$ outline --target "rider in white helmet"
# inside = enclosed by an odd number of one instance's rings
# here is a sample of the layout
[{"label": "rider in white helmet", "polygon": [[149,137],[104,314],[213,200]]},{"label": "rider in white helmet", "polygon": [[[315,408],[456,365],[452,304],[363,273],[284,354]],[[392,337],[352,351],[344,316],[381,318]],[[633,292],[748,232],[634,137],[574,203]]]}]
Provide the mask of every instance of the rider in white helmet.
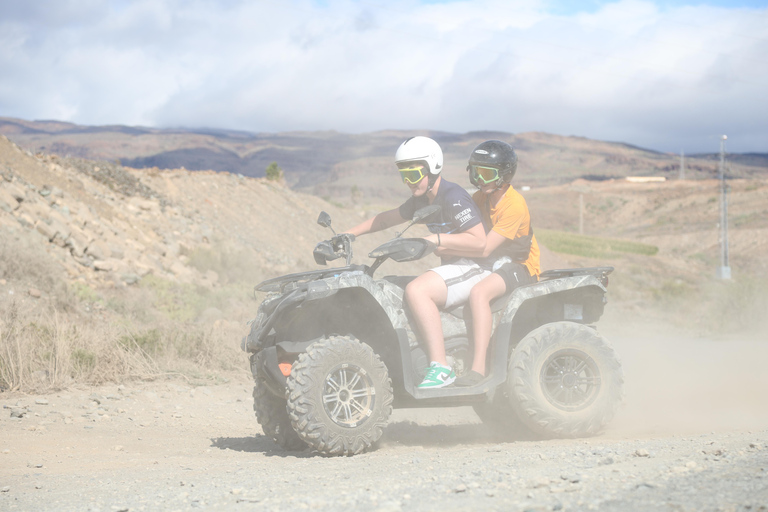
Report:
[{"label": "rider in white helmet", "polygon": [[[380,213],[346,232],[356,236],[385,229],[410,220],[417,209],[432,204],[440,205],[442,209],[427,221],[427,226],[433,234],[426,238],[444,250],[478,252],[485,247],[486,235],[479,209],[465,189],[440,177],[443,166],[443,153],[438,143],[428,137],[418,136],[405,140],[397,149],[395,161],[403,181],[410,189],[412,196],[398,208]],[[405,297],[427,349],[431,362],[424,380],[418,388],[439,388],[451,384],[457,376],[447,364],[439,309],[452,307],[468,300],[471,288],[487,274],[473,260],[452,256],[442,258],[441,266],[426,272],[409,283],[405,291]]]}]

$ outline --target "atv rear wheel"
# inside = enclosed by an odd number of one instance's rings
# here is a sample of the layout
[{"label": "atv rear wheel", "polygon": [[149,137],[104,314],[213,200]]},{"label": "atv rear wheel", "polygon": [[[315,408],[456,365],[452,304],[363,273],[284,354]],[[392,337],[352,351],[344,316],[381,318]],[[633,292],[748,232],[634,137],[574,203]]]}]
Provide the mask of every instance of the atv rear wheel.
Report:
[{"label": "atv rear wheel", "polygon": [[380,438],[392,411],[393,391],[386,367],[370,347],[350,336],[333,336],[313,343],[297,360],[288,379],[288,395],[287,408],[293,428],[302,440],[323,455],[352,455],[361,453],[371,448]]},{"label": "atv rear wheel", "polygon": [[601,431],[614,415],[622,399],[623,373],[617,356],[607,340],[590,327],[572,322],[554,322],[535,329],[518,344],[510,360],[506,388],[512,407],[522,422],[535,432],[548,437],[570,438],[594,435]]},{"label": "atv rear wheel", "polygon": [[301,439],[292,427],[286,407],[286,400],[276,396],[269,391],[263,378],[258,371],[254,371],[253,408],[258,422],[262,427],[263,432],[282,448],[289,451],[297,451],[306,449],[307,445]]}]

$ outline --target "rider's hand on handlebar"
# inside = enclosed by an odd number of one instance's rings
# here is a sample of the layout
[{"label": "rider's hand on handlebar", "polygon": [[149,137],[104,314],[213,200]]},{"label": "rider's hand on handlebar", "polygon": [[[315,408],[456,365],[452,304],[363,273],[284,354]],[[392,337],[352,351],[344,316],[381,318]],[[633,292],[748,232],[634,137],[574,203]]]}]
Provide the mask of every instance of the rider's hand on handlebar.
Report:
[{"label": "rider's hand on handlebar", "polygon": [[440,244],[441,240],[438,234],[432,234],[423,238],[435,246],[432,252],[437,256],[441,256],[446,249]]},{"label": "rider's hand on handlebar", "polygon": [[334,249],[336,252],[342,251],[352,243],[355,239],[355,235],[347,233],[340,233],[331,238],[331,242]]}]

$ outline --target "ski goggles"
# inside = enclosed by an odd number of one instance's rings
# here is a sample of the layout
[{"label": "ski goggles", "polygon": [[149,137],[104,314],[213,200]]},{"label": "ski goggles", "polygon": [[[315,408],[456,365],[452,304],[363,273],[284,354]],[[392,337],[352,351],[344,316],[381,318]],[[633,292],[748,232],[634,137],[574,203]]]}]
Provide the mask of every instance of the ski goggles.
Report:
[{"label": "ski goggles", "polygon": [[407,164],[406,163],[407,167],[402,167],[398,166],[403,182],[408,184],[415,185],[417,184],[426,176],[423,171],[425,167],[424,165],[419,165]]},{"label": "ski goggles", "polygon": [[471,177],[483,184],[491,183],[499,179],[499,172],[497,168],[477,165],[471,165],[467,167],[471,174]]}]

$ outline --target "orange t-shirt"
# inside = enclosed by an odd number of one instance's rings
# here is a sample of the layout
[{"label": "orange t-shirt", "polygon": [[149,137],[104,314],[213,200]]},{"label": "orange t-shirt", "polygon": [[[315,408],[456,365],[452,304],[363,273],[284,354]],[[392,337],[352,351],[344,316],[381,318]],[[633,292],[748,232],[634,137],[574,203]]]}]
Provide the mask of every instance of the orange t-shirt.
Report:
[{"label": "orange t-shirt", "polygon": [[[504,195],[499,201],[495,207],[491,207],[488,196],[481,191],[477,191],[472,197],[482,212],[486,227],[491,226],[493,231],[511,240],[528,235],[531,224],[530,214],[525,200],[522,195],[510,186]],[[534,234],[532,238],[530,253],[528,258],[524,263],[531,276],[537,276],[541,273],[540,262],[540,251]]]}]

